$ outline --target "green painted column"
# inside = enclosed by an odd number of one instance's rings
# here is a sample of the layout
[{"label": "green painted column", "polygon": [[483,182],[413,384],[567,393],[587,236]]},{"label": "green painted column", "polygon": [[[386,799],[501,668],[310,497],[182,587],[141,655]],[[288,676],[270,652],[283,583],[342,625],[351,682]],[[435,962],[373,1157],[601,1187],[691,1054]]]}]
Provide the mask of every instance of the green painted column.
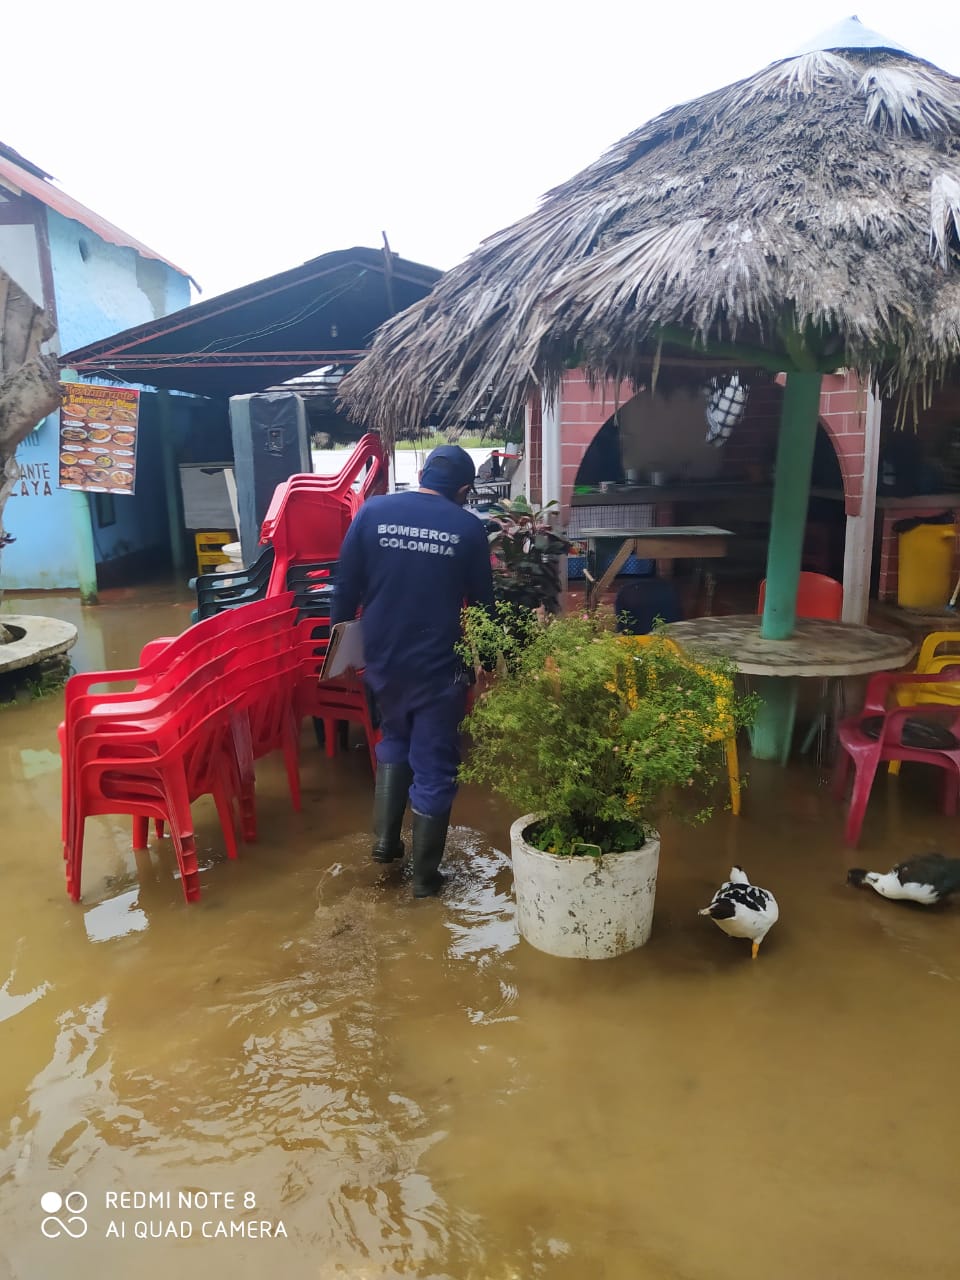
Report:
[{"label": "green painted column", "polygon": [[[787,376],[778,442],[766,577],[765,605],[761,621],[761,637],[772,640],[787,639],[793,632],[796,619],[796,605],[819,409],[822,374],[792,371]],[[751,747],[754,757],[787,763],[793,734],[798,693],[798,680],[785,677],[766,677],[754,683],[762,704],[751,730]]]},{"label": "green painted column", "polygon": [[793,633],[815,444],[818,421],[822,377],[820,373],[790,372],[787,377],[778,443],[767,564],[765,604],[761,624],[761,637],[773,640],[786,639]]},{"label": "green painted column", "polygon": [[93,536],[91,504],[88,496],[85,492],[70,491],[70,511],[73,542],[76,552],[76,564],[81,600],[83,604],[94,605],[98,603],[98,589],[95,548]]},{"label": "green painted column", "polygon": [[760,704],[757,715],[749,731],[752,756],[758,759],[775,760],[786,766],[793,736],[799,689],[796,677],[750,677],[750,690],[760,696]]},{"label": "green painted column", "polygon": [[159,425],[163,464],[165,494],[172,562],[175,575],[179,578],[183,576],[187,563],[187,553],[179,500],[180,482],[175,445],[175,426],[169,390],[161,389],[157,392]]}]

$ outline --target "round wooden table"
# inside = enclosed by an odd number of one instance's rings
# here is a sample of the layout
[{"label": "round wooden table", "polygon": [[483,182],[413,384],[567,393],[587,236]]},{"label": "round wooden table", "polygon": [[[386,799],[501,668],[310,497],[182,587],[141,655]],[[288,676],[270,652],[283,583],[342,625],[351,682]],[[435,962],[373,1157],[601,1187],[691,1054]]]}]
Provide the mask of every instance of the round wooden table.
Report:
[{"label": "round wooden table", "polygon": [[916,646],[908,636],[878,631],[870,627],[817,619],[797,619],[793,635],[784,640],[766,640],[760,636],[761,615],[733,615],[725,617],[706,617],[668,625],[665,632],[678,643],[714,656],[728,657],[743,674],[789,677],[824,677],[864,674],[900,667],[911,658]]},{"label": "round wooden table", "polygon": [[759,689],[763,703],[751,733],[752,753],[759,758],[786,761],[791,744],[798,693],[798,678],[832,679],[902,668],[915,652],[916,643],[907,636],[875,630],[866,626],[816,619],[797,619],[793,635],[783,640],[767,640],[760,636],[761,615],[752,614],[702,618],[667,625],[664,632],[683,647],[707,656],[728,658],[742,674],[762,678]]}]

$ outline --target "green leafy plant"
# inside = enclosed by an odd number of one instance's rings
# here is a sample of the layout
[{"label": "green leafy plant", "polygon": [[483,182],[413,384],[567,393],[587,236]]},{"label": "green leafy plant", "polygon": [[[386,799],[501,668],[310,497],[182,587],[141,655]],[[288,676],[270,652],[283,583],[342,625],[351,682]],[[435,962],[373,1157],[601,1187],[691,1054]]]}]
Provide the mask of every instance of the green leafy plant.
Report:
[{"label": "green leafy plant", "polygon": [[549,613],[558,613],[561,588],[559,558],[569,550],[570,542],[553,530],[549,522],[549,512],[558,505],[555,500],[540,508],[535,508],[521,495],[515,499],[502,501],[491,508],[491,517],[488,522],[490,550],[493,558],[494,589],[497,600],[535,609],[543,606]]},{"label": "green leafy plant", "polygon": [[464,639],[458,647],[458,652],[467,665],[472,667],[478,679],[482,679],[484,673],[504,674],[518,670],[523,652],[542,630],[534,610],[505,601],[498,601],[490,611],[478,606],[464,611]]},{"label": "green leafy plant", "polygon": [[[691,658],[663,635],[628,637],[611,631],[609,621],[593,615],[540,618],[531,615],[519,643],[504,624],[479,609],[466,610],[463,655],[480,654],[489,670],[492,657],[498,673],[490,688],[479,696],[467,724],[472,745],[460,778],[491,787],[522,812],[542,813],[543,819],[525,837],[538,847],[557,854],[608,853],[637,848],[668,812],[693,820],[709,817],[708,800],[724,766],[723,743],[755,715],[756,699],[736,696],[730,664]],[[499,633],[505,640],[497,652]]]}]

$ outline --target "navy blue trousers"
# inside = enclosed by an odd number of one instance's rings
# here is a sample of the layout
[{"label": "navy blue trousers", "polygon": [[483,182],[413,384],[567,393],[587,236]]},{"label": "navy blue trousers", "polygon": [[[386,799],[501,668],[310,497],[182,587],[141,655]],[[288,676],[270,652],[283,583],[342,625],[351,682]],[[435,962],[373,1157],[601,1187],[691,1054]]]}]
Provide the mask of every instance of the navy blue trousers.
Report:
[{"label": "navy blue trousers", "polygon": [[409,764],[414,776],[409,795],[412,808],[423,815],[437,817],[449,813],[457,790],[456,776],[460,762],[460,726],[466,711],[467,685],[460,681],[428,686],[374,688],[374,695],[380,712],[382,737],[376,748],[378,761],[385,764]]}]

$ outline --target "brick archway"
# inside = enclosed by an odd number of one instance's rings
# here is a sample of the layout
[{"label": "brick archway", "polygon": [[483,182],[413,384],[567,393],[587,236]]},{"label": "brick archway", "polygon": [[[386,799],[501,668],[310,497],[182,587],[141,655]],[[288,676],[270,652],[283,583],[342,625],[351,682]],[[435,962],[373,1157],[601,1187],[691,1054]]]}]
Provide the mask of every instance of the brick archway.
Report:
[{"label": "brick archway", "polygon": [[[576,477],[589,446],[618,406],[623,407],[634,396],[629,386],[609,383],[593,390],[580,370],[565,376],[560,395],[561,471],[560,502],[563,519],[567,518]],[[842,475],[846,515],[860,515],[863,493],[866,395],[855,374],[825,376],[821,394],[820,423],[834,447]],[[744,419],[723,451],[721,473],[730,476],[751,466],[769,469],[775,460],[777,428],[779,424],[782,378],[775,384],[761,384],[753,387]]]}]

